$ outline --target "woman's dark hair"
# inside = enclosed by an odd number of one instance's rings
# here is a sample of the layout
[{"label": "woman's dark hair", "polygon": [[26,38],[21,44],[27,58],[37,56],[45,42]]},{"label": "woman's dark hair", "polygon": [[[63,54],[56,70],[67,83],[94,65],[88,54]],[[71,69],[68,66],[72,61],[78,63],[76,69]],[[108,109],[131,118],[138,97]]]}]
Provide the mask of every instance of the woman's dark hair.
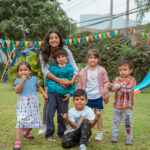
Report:
[{"label": "woman's dark hair", "polygon": [[62,36],[58,30],[54,29],[50,30],[46,33],[46,34],[44,38],[44,40],[41,46],[38,51],[38,55],[37,53],[38,57],[40,53],[41,56],[42,54],[43,61],[44,59],[45,65],[47,63],[50,56],[51,50],[50,52],[49,38],[51,33],[55,33],[59,36],[60,42],[59,47],[63,47],[64,45],[63,39]]},{"label": "woman's dark hair", "polygon": [[58,58],[56,57],[60,55],[65,55],[67,58],[68,55],[65,49],[61,47],[59,48],[58,48],[54,51],[53,56],[54,59]]},{"label": "woman's dark hair", "polygon": [[31,69],[32,71],[31,66],[28,62],[20,62],[17,67],[17,72],[19,72],[19,69],[21,65],[25,65],[31,72]]}]

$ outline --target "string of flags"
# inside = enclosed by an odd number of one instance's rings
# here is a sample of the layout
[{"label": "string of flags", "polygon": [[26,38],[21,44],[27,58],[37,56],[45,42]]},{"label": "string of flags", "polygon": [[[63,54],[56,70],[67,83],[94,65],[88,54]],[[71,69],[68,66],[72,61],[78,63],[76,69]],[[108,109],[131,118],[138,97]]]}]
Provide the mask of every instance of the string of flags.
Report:
[{"label": "string of flags", "polygon": [[[73,42],[74,44],[81,43],[88,42],[89,40],[94,41],[94,39],[96,40],[108,37],[114,36],[118,34],[118,30],[110,30],[112,31],[102,33],[98,33],[93,35],[88,35],[90,36],[76,38],[64,39],[64,41],[66,45],[70,44],[70,46]],[[40,47],[42,43],[42,41],[22,41],[6,40],[0,40],[0,42],[1,42],[3,46],[7,45],[7,47],[12,48],[10,49],[14,50],[14,46],[18,47],[19,46],[23,47],[23,46],[27,47],[29,46],[38,45]]]},{"label": "string of flags", "polygon": [[139,30],[133,29],[131,27],[129,28],[128,29],[129,32],[141,37],[146,38],[150,38],[150,33],[140,32]]},{"label": "string of flags", "polygon": [[64,39],[65,44],[68,45],[70,44],[71,45],[72,43],[77,44],[75,43],[79,43],[83,42],[82,43],[90,41],[88,40],[94,41],[94,38],[96,40],[108,37],[113,36],[118,34],[118,30],[112,30],[108,32],[100,33],[96,34],[83,37],[76,38]]}]

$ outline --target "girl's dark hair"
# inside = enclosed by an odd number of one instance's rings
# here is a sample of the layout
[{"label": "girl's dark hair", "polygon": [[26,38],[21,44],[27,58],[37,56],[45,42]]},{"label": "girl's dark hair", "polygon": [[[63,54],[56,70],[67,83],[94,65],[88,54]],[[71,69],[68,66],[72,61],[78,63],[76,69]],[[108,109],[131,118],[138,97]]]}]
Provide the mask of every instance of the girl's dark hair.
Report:
[{"label": "girl's dark hair", "polygon": [[65,49],[61,47],[59,48],[58,48],[54,51],[53,55],[54,59],[56,59],[58,55],[65,55],[67,58],[68,55]]},{"label": "girl's dark hair", "polygon": [[86,60],[87,63],[89,57],[91,56],[89,55],[93,55],[97,58],[98,58],[99,63],[100,62],[100,58],[99,51],[96,49],[90,49],[88,52]]},{"label": "girl's dark hair", "polygon": [[28,62],[20,62],[17,67],[17,72],[19,72],[19,69],[21,65],[25,65],[31,72],[31,69],[32,71],[31,66]]},{"label": "girl's dark hair", "polygon": [[44,40],[41,46],[38,51],[38,55],[37,53],[38,57],[40,53],[41,54],[43,59],[46,65],[46,63],[47,63],[50,56],[51,50],[50,51],[49,38],[51,33],[55,33],[59,36],[60,40],[60,42],[59,47],[63,47],[64,45],[63,39],[62,36],[58,30],[54,29],[50,30],[49,30],[46,34],[44,38]]},{"label": "girl's dark hair", "polygon": [[77,97],[84,96],[87,100],[87,95],[85,91],[86,90],[81,89],[77,89],[74,94],[74,98]]},{"label": "girl's dark hair", "polygon": [[120,60],[118,64],[118,67],[125,65],[128,65],[129,69],[133,69],[133,64],[131,60]]}]

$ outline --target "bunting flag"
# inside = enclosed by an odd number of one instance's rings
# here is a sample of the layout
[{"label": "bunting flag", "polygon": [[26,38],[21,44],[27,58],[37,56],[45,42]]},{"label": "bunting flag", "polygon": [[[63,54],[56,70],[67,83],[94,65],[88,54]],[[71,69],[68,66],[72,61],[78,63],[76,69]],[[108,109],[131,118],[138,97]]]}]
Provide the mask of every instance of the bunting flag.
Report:
[{"label": "bunting flag", "polygon": [[129,32],[141,37],[146,38],[150,38],[150,33],[147,33],[139,31],[135,29],[132,29],[131,27],[129,28],[128,29]]},{"label": "bunting flag", "polygon": [[[64,39],[64,43],[67,45],[70,44],[70,45],[74,43],[74,44],[81,43],[81,42],[84,43],[89,41],[89,40],[93,41],[104,38],[109,37],[110,37],[114,36],[118,34],[118,30],[113,30],[106,32],[102,33],[98,33],[93,35],[85,36],[76,38]],[[1,40],[1,42],[4,46],[5,44],[9,47],[11,48],[9,49],[14,49],[14,46],[23,46],[21,47],[25,46],[26,47],[36,45],[40,46],[42,45],[42,41],[23,41],[7,40]],[[149,39],[150,35],[149,33],[145,33],[134,30],[130,28],[128,30],[133,33],[144,37],[144,38],[147,37],[148,37]]]}]

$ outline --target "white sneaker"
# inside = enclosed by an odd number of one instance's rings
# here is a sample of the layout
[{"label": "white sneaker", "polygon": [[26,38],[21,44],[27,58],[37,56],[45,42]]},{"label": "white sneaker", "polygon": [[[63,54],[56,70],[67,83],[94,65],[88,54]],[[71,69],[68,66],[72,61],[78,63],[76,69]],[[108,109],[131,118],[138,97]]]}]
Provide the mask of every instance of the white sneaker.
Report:
[{"label": "white sneaker", "polygon": [[38,133],[39,134],[46,134],[46,125],[44,123],[39,130]]},{"label": "white sneaker", "polygon": [[85,144],[81,144],[79,148],[79,150],[87,150],[87,148]]},{"label": "white sneaker", "polygon": [[103,132],[98,131],[96,134],[95,140],[101,141],[103,136]]}]

